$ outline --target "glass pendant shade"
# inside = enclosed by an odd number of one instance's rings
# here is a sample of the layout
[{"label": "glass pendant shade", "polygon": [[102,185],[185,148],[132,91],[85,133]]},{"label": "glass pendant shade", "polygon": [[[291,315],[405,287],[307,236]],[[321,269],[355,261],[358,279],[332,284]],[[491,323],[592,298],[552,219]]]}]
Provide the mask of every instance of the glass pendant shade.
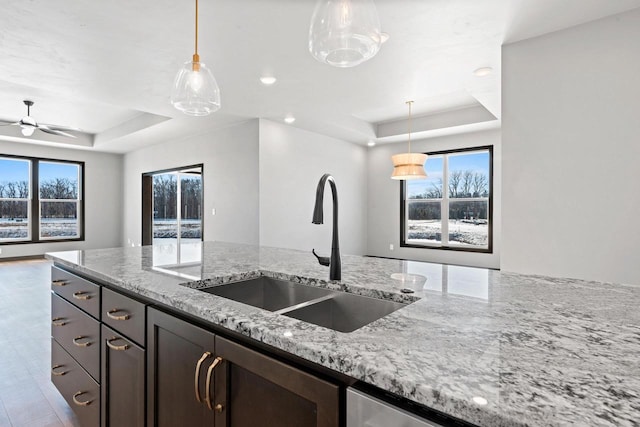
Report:
[{"label": "glass pendant shade", "polygon": [[312,18],[309,33],[309,52],[319,61],[337,67],[353,67],[375,56],[379,50],[382,41],[380,21],[373,0],[318,0]]},{"label": "glass pendant shade", "polygon": [[391,178],[393,179],[400,180],[423,179],[427,177],[424,166],[428,156],[422,153],[402,153],[391,156],[394,167]]},{"label": "glass pendant shade", "polygon": [[204,116],[216,111],[221,107],[220,93],[218,85],[213,75],[207,66],[194,58],[194,60],[185,62],[183,66],[178,72],[175,78],[171,98],[171,102],[174,107],[188,115],[197,116]]}]

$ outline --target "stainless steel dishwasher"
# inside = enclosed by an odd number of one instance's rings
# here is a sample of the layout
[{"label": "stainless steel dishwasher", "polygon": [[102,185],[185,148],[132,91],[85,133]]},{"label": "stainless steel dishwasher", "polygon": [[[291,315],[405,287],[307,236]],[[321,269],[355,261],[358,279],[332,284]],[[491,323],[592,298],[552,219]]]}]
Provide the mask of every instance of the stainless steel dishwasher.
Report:
[{"label": "stainless steel dishwasher", "polygon": [[441,427],[442,425],[419,417],[404,410],[358,390],[349,387],[347,390],[347,427]]}]

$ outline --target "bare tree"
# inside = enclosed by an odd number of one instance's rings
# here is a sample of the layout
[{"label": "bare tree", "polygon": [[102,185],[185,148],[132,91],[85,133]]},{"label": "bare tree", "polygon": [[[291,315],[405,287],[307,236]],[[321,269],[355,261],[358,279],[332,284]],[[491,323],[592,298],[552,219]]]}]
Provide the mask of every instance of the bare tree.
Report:
[{"label": "bare tree", "polygon": [[443,197],[442,190],[443,186],[443,182],[442,178],[439,178],[437,184],[432,182],[431,187],[426,194],[427,198],[441,198]]},{"label": "bare tree", "polygon": [[465,170],[463,173],[461,183],[461,196],[464,197],[471,197],[471,189],[473,181],[473,178],[474,174],[472,170]]},{"label": "bare tree", "polygon": [[460,192],[459,189],[463,174],[463,171],[459,170],[455,171],[452,171],[449,176],[449,197],[454,198],[459,197]]},{"label": "bare tree", "polygon": [[480,173],[475,173],[473,177],[473,183],[472,187],[473,191],[473,197],[484,197],[488,196],[488,178],[486,174]]}]

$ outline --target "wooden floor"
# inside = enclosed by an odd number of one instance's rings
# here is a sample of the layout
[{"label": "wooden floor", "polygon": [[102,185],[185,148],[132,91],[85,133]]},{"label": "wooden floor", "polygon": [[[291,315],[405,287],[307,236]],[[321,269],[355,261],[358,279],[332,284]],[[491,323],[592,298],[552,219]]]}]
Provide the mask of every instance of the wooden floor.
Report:
[{"label": "wooden floor", "polygon": [[0,427],[45,427],[80,426],[71,409],[50,381],[50,268],[51,264],[43,259],[17,262],[0,262]]}]

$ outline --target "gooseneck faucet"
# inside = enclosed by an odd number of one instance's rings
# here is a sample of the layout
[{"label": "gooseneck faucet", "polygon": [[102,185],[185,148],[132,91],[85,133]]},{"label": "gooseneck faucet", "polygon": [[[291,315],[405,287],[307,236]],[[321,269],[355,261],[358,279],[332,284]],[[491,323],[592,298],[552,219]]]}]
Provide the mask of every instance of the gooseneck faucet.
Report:
[{"label": "gooseneck faucet", "polygon": [[321,178],[318,184],[316,194],[312,224],[323,224],[323,199],[326,181],[329,181],[331,187],[333,204],[333,218],[332,239],[331,254],[330,258],[318,256],[313,248],[312,252],[316,257],[321,265],[330,266],[330,271],[329,280],[341,280],[341,264],[338,233],[338,199],[336,186],[334,178],[329,174],[324,174]]}]

